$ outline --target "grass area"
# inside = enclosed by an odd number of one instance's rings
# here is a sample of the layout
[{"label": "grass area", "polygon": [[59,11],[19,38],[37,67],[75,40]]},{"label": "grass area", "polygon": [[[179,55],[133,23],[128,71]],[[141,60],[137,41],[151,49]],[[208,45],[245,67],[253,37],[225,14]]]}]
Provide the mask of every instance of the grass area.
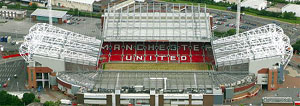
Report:
[{"label": "grass area", "polygon": [[295,20],[286,19],[273,17],[266,16],[258,15],[254,13],[248,12],[243,12],[248,15],[256,16],[260,17],[265,18],[276,20],[289,23],[292,24],[300,24],[300,17],[296,17],[298,18]]},{"label": "grass area", "polygon": [[105,65],[104,70],[125,70],[154,70],[152,71],[159,70],[184,70],[188,71],[195,70],[207,70],[211,69],[211,66],[205,63],[195,63],[189,64],[171,63],[108,63],[106,64]]},{"label": "grass area", "polygon": [[[296,17],[298,18],[295,20],[285,19],[273,17],[268,16],[264,16],[249,12],[244,11],[245,14],[249,15],[256,16],[269,19],[276,20],[283,22],[286,22],[292,24],[300,24],[300,17]],[[160,0],[166,2],[178,3],[182,3],[190,5],[195,4],[193,5],[198,5],[198,3],[195,3],[190,1],[180,0],[174,0],[176,1],[170,0]],[[207,6],[206,4],[207,8],[215,9],[219,10],[223,10],[225,11],[232,12],[234,11],[229,11],[227,9],[227,7],[212,5],[207,4]],[[199,5],[203,7],[205,4],[202,4],[202,3]]]}]

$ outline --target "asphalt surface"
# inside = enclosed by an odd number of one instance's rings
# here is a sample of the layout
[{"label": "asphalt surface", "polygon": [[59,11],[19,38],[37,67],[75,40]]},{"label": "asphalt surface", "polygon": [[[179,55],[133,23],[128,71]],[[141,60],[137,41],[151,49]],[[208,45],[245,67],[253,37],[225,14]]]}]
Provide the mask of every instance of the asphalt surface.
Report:
[{"label": "asphalt surface", "polygon": [[[13,91],[28,91],[25,86],[27,82],[26,83],[27,75],[26,68],[25,64],[24,66],[25,62],[22,57],[18,57],[16,58],[2,59],[1,57],[0,61],[0,65],[4,66],[5,67],[1,67],[0,72],[1,72],[0,74],[1,76],[5,75],[9,77],[2,77],[7,81],[4,81],[8,83],[8,86],[4,88],[1,86],[5,83],[3,82],[1,82],[1,85],[0,90]],[[12,76],[15,74],[18,76],[16,78]],[[9,73],[7,71],[10,71],[13,73]],[[0,77],[1,79],[3,78],[1,77]],[[15,65],[10,65],[13,64]],[[6,71],[4,70],[8,70]],[[8,79],[9,78],[9,81]]]},{"label": "asphalt surface", "polygon": [[[73,16],[72,18],[74,19],[71,21],[75,23],[73,24],[60,24],[54,23],[55,26],[60,27],[64,29],[78,33],[89,36],[96,37],[100,35],[100,18],[94,18],[87,16],[88,17],[83,17]],[[0,22],[8,21],[5,23],[0,23],[0,36],[9,35],[7,36],[12,36],[12,38],[23,38],[23,36],[29,33],[29,31],[30,27],[31,27],[37,23],[44,23],[44,22],[38,22],[40,21],[32,22],[30,17],[20,21],[18,21],[10,19],[6,19],[0,18]],[[83,21],[84,20],[86,21]]]},{"label": "asphalt surface", "polygon": [[[267,24],[276,24],[283,28],[285,34],[290,37],[291,44],[295,43],[298,40],[300,40],[300,25],[287,23],[286,22],[282,22],[275,20],[258,17],[254,16],[246,15],[241,15],[241,26],[246,26],[250,27],[250,29],[256,28]],[[222,15],[236,16],[236,13],[228,11],[212,9],[208,9],[210,13],[214,16],[215,15],[224,16]],[[222,27],[225,26],[223,25],[215,25],[219,28],[215,29],[218,31],[226,31],[230,29]],[[236,24],[235,19],[229,19],[229,21],[224,24],[229,24],[227,23]],[[215,17],[216,19],[221,18],[219,17]],[[247,31],[242,29],[241,29],[241,31]],[[251,24],[246,24],[246,23],[250,23]],[[214,21],[216,20],[215,18]],[[247,30],[249,30],[248,28]]]}]

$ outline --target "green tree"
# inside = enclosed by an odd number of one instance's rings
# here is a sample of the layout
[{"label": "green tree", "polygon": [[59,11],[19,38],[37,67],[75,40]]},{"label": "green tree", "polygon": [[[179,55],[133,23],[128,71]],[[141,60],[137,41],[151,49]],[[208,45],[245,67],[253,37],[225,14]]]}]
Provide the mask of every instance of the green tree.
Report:
[{"label": "green tree", "polygon": [[282,15],[284,19],[296,19],[296,17],[294,12],[287,12],[285,11]]},{"label": "green tree", "polygon": [[35,3],[31,3],[33,4],[30,6],[29,5],[30,9],[37,9],[38,7],[39,6]]},{"label": "green tree", "polygon": [[20,9],[21,7],[20,3],[16,3],[16,5],[15,5],[17,9]]},{"label": "green tree", "polygon": [[45,106],[59,106],[61,104],[60,101],[52,102],[54,101],[47,101],[42,105]]},{"label": "green tree", "polygon": [[292,46],[295,52],[297,50],[299,54],[300,50],[300,40],[299,40],[294,44]]},{"label": "green tree", "polygon": [[35,98],[35,95],[32,93],[24,93],[22,100],[26,105],[27,105],[33,102]]},{"label": "green tree", "polygon": [[0,90],[0,104],[1,106],[4,105],[18,106],[23,105],[22,101],[16,96],[11,95],[7,93],[7,92],[2,90],[1,92]]},{"label": "green tree", "polygon": [[227,35],[230,36],[236,34],[236,29],[231,29],[227,31]]},{"label": "green tree", "polygon": [[74,14],[78,16],[79,15],[79,11],[76,7],[76,9],[74,9]]}]

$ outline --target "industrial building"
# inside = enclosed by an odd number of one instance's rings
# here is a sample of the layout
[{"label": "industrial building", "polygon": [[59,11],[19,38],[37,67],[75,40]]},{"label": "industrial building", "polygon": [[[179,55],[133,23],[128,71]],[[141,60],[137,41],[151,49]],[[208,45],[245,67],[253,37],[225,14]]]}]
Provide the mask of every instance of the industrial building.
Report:
[{"label": "industrial building", "polygon": [[[49,20],[49,13],[50,11],[46,9],[36,9],[31,15],[31,16],[32,21],[36,22],[34,21],[48,22]],[[63,24],[63,21],[67,19],[66,18],[67,11],[61,11],[55,10],[51,10],[51,14],[50,12],[52,19],[52,20],[54,23]]]},{"label": "industrial building", "polygon": [[286,6],[282,7],[282,13],[287,12],[291,12],[295,13],[296,18],[297,17],[300,17],[300,5],[294,4],[287,4]]},{"label": "industrial building", "polygon": [[241,7],[250,8],[257,9],[258,10],[262,10],[267,8],[267,0],[243,0],[245,1],[241,2]]},{"label": "industrial building", "polygon": [[26,16],[27,11],[25,10],[26,11],[14,10],[10,10],[5,8],[7,7],[3,6],[0,10],[0,17],[14,19],[24,19]]},{"label": "industrial building", "polygon": [[92,12],[93,10],[93,2],[94,4],[95,0],[52,0],[51,3],[52,5],[60,7],[64,7],[68,8],[77,9],[81,11],[87,11]]}]

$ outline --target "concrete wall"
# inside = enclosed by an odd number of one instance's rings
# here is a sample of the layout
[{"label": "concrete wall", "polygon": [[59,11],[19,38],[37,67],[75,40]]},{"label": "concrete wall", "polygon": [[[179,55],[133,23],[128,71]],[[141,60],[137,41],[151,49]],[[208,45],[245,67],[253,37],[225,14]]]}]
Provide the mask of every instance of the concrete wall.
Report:
[{"label": "concrete wall", "polygon": [[265,68],[271,68],[275,67],[273,65],[277,63],[280,63],[281,60],[280,57],[272,57],[274,58],[259,60],[254,60],[250,61],[249,66],[249,73],[254,73],[257,77],[257,72],[262,69]]},{"label": "concrete wall", "polygon": [[261,84],[266,85],[268,81],[268,74],[265,74],[259,73],[257,77],[257,84]]},{"label": "concrete wall", "polygon": [[92,5],[86,4],[75,2],[69,2],[66,0],[52,0],[52,5],[57,6],[63,7],[62,6],[64,7],[76,9],[77,8],[79,10],[85,11],[89,11],[92,12],[93,10],[93,5],[91,4]]},{"label": "concrete wall", "polygon": [[37,56],[33,56],[33,59],[42,64],[42,67],[47,67],[51,68],[54,72],[61,72],[65,71],[65,65],[64,61],[59,60],[55,59],[52,59],[44,57]]}]

